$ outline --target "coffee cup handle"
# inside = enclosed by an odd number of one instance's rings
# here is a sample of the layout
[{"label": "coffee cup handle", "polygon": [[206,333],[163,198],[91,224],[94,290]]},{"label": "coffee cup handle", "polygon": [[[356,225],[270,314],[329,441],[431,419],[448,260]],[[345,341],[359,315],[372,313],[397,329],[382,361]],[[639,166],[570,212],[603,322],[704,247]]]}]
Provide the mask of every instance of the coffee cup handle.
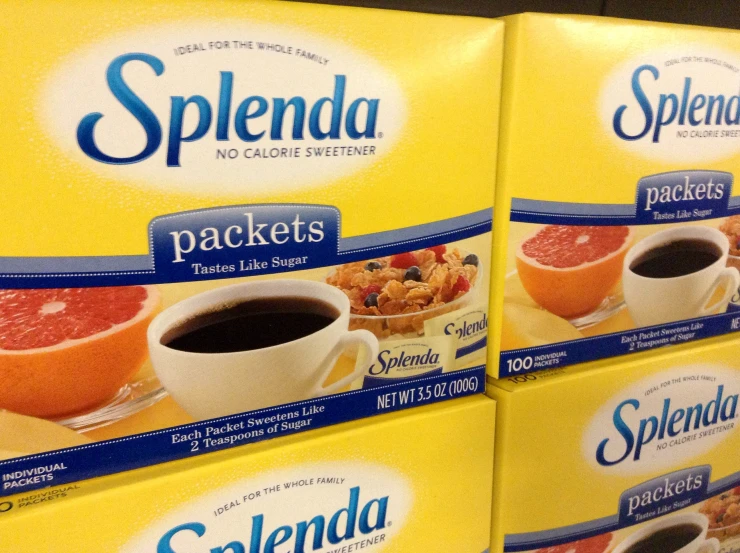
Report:
[{"label": "coffee cup handle", "polygon": [[[335,393],[347,386],[353,381],[363,375],[378,356],[379,350],[379,344],[375,335],[369,331],[362,329],[350,331],[343,334],[328,356],[324,364],[327,368],[321,379],[319,386],[314,392],[313,396],[321,396]],[[361,366],[357,366],[351,374],[328,386],[324,387],[322,385],[333,369],[340,355],[353,344],[366,347],[367,361]]]},{"label": "coffee cup handle", "polygon": [[703,307],[699,316],[706,316],[712,314],[730,301],[733,295],[736,294],[740,285],[740,273],[736,267],[725,267],[720,273],[714,283],[705,297],[704,302],[700,305],[704,306],[724,280],[726,287],[726,291],[721,300],[708,307]]},{"label": "coffee cup handle", "polygon": [[718,553],[720,549],[721,544],[717,538],[710,538],[701,546],[700,551],[703,553]]}]

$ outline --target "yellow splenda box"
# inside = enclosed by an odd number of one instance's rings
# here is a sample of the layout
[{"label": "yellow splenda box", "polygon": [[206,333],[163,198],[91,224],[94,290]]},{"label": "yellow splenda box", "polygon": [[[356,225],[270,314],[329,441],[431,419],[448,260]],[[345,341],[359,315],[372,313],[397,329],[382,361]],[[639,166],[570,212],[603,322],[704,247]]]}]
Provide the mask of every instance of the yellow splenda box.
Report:
[{"label": "yellow splenda box", "polygon": [[496,378],[516,375],[685,342],[739,330],[735,317],[740,309],[740,194],[734,186],[734,176],[740,169],[740,32],[592,17],[527,14],[507,18],[500,153],[497,185],[492,286],[492,346],[489,350],[489,374]]},{"label": "yellow splenda box", "polygon": [[740,551],[740,433],[738,429],[740,386],[740,339],[713,338],[698,345],[683,345],[656,352],[642,352],[618,362],[608,360],[491,381],[488,392],[498,405],[495,460],[492,552],[591,553],[735,553]]},{"label": "yellow splenda box", "polygon": [[[2,174],[0,184],[0,473],[26,475],[2,482],[0,494],[17,493],[239,445],[325,425],[484,391],[492,226],[504,22],[499,21],[256,0],[194,0],[35,2],[5,1],[0,48],[11,53],[0,76]],[[40,462],[28,456],[53,451]]]},{"label": "yellow splenda box", "polygon": [[[483,553],[488,547],[490,528],[490,490],[493,462],[494,402],[484,397],[474,397],[434,406],[423,407],[408,414],[389,414],[372,421],[358,421],[205,456],[0,499],[0,549],[5,553],[37,552],[76,553],[99,551],[127,553],[303,553],[376,552]],[[460,470],[459,458],[465,457],[464,470]]]}]

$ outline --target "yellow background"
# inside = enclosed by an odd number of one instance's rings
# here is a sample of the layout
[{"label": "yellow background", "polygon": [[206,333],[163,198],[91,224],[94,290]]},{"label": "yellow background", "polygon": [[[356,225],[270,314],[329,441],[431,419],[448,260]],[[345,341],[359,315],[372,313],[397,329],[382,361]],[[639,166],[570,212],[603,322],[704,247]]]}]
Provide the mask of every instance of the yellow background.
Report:
[{"label": "yellow background", "polygon": [[[28,4],[19,0],[4,3],[0,50],[5,51],[0,102],[3,107],[0,148],[4,153],[0,189],[0,256],[57,256],[147,254],[147,223],[157,215],[219,205],[265,202],[327,203],[341,209],[345,237],[412,226],[490,208],[493,203],[503,30],[502,22],[475,18],[450,18],[418,14],[309,5],[289,2],[221,0],[216,4],[203,0],[108,1],[82,0],[71,3],[43,0]],[[158,192],[139,183],[107,180],[69,160],[48,134],[38,108],[46,79],[63,59],[112,36],[166,22],[175,23],[212,22],[231,18],[267,22],[329,38],[376,59],[398,82],[407,102],[408,120],[393,150],[365,169],[302,191],[282,194],[218,196]]]}]

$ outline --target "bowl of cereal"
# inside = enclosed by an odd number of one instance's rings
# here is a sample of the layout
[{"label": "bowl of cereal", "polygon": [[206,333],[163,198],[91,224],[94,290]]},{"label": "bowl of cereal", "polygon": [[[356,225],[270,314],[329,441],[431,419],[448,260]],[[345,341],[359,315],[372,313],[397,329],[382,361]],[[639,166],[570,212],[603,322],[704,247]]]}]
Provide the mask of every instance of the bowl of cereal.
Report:
[{"label": "bowl of cereal", "polygon": [[449,249],[444,245],[345,264],[335,268],[326,278],[326,282],[341,289],[349,297],[351,306],[350,329],[365,329],[372,332],[380,339],[396,336],[403,337],[419,336],[424,334],[424,322],[428,320],[472,304],[475,300],[482,277],[482,268],[476,255],[456,248]]},{"label": "bowl of cereal", "polygon": [[729,252],[727,266],[731,267],[735,267],[740,271],[740,215],[733,215],[724,220],[718,229],[726,235],[729,241]]},{"label": "bowl of cereal", "polygon": [[740,536],[740,486],[707,500],[700,509],[700,513],[704,514],[709,519],[709,529],[707,535],[708,538],[716,538],[720,541],[724,541]]}]

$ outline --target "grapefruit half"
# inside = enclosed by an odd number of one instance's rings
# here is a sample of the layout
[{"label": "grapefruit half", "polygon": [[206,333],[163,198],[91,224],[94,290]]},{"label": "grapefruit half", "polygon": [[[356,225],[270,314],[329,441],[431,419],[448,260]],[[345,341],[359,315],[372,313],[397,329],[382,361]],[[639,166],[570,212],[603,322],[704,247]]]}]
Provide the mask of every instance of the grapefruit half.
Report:
[{"label": "grapefruit half", "polygon": [[623,261],[632,241],[631,229],[626,226],[586,226],[544,225],[519,245],[516,256],[516,265],[521,282],[528,294],[542,307],[554,314],[564,318],[573,318],[590,313],[598,307],[621,278]]},{"label": "grapefruit half", "polygon": [[536,553],[605,553],[611,544],[613,537],[613,533],[606,533],[589,538],[573,542],[538,550]]},{"label": "grapefruit half", "polygon": [[116,287],[16,290],[0,290],[0,408],[25,415],[48,418],[74,414],[96,406],[110,399],[138,370],[147,358],[147,328],[159,305],[159,292],[152,286],[125,286]]}]

